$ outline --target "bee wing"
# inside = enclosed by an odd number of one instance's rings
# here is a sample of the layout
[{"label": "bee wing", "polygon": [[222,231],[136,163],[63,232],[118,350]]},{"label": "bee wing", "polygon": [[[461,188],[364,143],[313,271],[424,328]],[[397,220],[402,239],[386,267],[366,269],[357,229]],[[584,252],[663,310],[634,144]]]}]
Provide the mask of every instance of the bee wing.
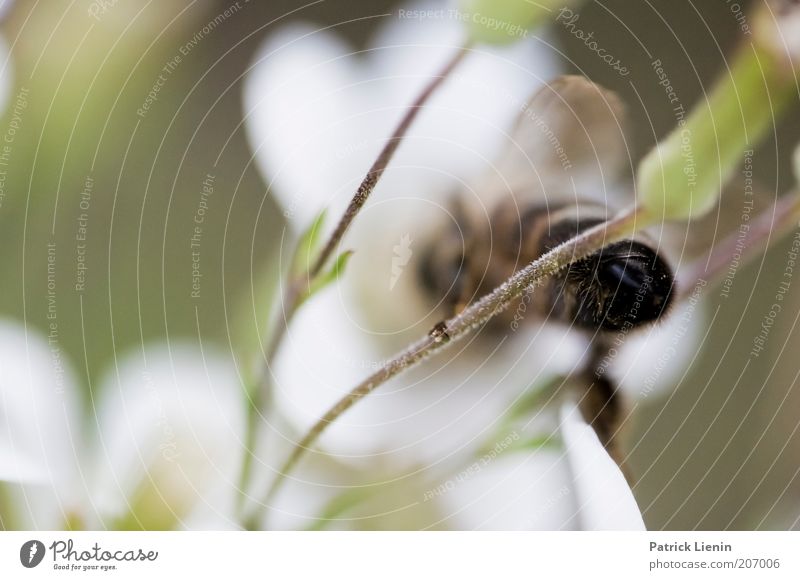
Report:
[{"label": "bee wing", "polygon": [[607,204],[615,181],[622,168],[631,163],[624,132],[625,118],[624,106],[616,94],[580,76],[562,76],[536,92],[530,100],[521,107],[521,112],[509,137],[509,143],[484,185],[494,195],[536,196],[537,201],[554,200],[565,195],[572,199],[588,199]]}]

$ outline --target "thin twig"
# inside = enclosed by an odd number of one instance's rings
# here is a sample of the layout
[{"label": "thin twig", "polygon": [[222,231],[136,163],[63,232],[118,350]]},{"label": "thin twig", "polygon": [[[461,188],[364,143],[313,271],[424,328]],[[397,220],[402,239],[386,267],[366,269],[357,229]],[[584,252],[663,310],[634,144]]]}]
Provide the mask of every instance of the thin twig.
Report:
[{"label": "thin twig", "polygon": [[388,380],[411,368],[480,327],[493,317],[501,312],[528,289],[573,263],[589,256],[611,243],[625,239],[648,224],[643,216],[636,212],[628,212],[615,219],[592,228],[555,248],[516,273],[499,287],[470,306],[454,317],[437,325],[429,334],[418,340],[384,364],[379,370],[360,383],[341,399],[312,426],[294,448],[265,495],[262,506],[268,506],[279,490],[283,481],[327,427],[355,404]]},{"label": "thin twig", "polygon": [[404,116],[364,178],[341,219],[310,270],[310,275],[312,279],[320,273],[355,218],[376,186],[409,128],[429,98],[463,59],[469,51],[470,44],[463,45],[423,90],[412,104]]},{"label": "thin twig", "polygon": [[259,425],[263,417],[265,408],[269,404],[272,392],[270,376],[270,372],[275,356],[288,327],[288,323],[296,311],[299,305],[299,291],[296,283],[290,283],[282,301],[286,305],[282,313],[279,323],[275,325],[273,332],[269,337],[265,355],[266,365],[257,386],[251,393],[246,417],[245,452],[242,462],[239,478],[239,487],[240,491],[238,509],[244,509],[248,486],[251,478]]},{"label": "thin twig", "polygon": [[[743,265],[757,255],[758,250],[766,247],[772,238],[779,239],[800,222],[800,191],[791,191],[779,197],[771,207],[763,210],[750,225],[746,233],[744,250],[740,261]],[[713,247],[709,254],[696,260],[686,269],[686,273],[682,275],[678,285],[678,299],[687,298],[694,290],[697,283],[702,280],[713,282],[718,280],[730,266],[732,258],[742,243],[739,231],[735,231]]]},{"label": "thin twig", "polygon": [[250,406],[248,410],[246,439],[247,453],[243,462],[239,480],[242,500],[242,507],[252,472],[252,464],[258,426],[270,397],[271,387],[270,371],[276,354],[290,322],[300,305],[303,288],[309,287],[320,274],[346,232],[376,186],[399,146],[420,111],[431,97],[468,53],[471,45],[466,42],[450,59],[437,75],[432,78],[413,102],[390,137],[358,188],[348,207],[320,253],[307,273],[289,280],[283,294],[281,312],[274,324],[265,353],[265,363],[261,379],[251,396]]}]

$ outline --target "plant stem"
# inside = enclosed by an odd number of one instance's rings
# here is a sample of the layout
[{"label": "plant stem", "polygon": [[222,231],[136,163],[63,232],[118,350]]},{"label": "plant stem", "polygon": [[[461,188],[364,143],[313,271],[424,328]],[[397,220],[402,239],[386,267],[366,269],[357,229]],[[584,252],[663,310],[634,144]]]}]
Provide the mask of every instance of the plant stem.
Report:
[{"label": "plant stem", "polygon": [[612,220],[594,227],[555,248],[526,266],[493,291],[468,307],[459,314],[437,325],[429,334],[415,342],[392,358],[377,371],[360,383],[341,399],[313,425],[296,445],[265,495],[262,506],[267,506],[273,499],[288,475],[303,456],[330,424],[359,401],[390,379],[411,368],[477,329],[506,308],[529,288],[538,284],[573,263],[589,256],[611,243],[625,239],[650,223],[637,212],[631,211]]},{"label": "plant stem", "polygon": [[[786,234],[792,227],[797,227],[800,222],[800,191],[792,191],[779,197],[772,207],[761,211],[747,231],[745,253],[743,250],[740,267],[752,259],[759,249],[766,247],[772,238],[779,238]],[[688,297],[700,280],[708,280],[712,283],[723,276],[742,241],[738,231],[730,234],[721,242],[715,245],[707,256],[697,259],[689,267],[686,274],[681,276],[678,293],[679,300]]]},{"label": "plant stem", "polygon": [[323,248],[309,272],[312,279],[319,274],[333,253],[356,216],[364,205],[377,184],[411,125],[429,98],[463,59],[469,51],[471,44],[464,44],[452,57],[416,98],[400,122],[362,181],[350,203],[335,229]]},{"label": "plant stem", "polygon": [[282,303],[284,307],[281,311],[282,315],[278,320],[274,327],[265,351],[265,358],[266,364],[256,388],[251,390],[246,418],[245,451],[239,477],[239,510],[244,509],[244,503],[247,497],[247,487],[251,481],[254,456],[257,442],[258,429],[272,394],[271,368],[279,346],[286,332],[289,323],[300,304],[298,298],[300,293],[296,283],[290,283],[284,294]]},{"label": "plant stem", "polygon": [[253,454],[256,443],[258,427],[271,394],[271,369],[277,352],[290,322],[300,305],[304,287],[308,288],[320,274],[351,224],[376,186],[399,146],[421,109],[468,53],[472,43],[466,43],[458,49],[437,75],[432,78],[410,106],[359,186],[348,207],[330,237],[307,273],[289,279],[283,294],[281,311],[274,324],[265,353],[265,362],[261,378],[251,394],[245,438],[246,450],[239,479],[240,497],[243,503],[252,474]]}]

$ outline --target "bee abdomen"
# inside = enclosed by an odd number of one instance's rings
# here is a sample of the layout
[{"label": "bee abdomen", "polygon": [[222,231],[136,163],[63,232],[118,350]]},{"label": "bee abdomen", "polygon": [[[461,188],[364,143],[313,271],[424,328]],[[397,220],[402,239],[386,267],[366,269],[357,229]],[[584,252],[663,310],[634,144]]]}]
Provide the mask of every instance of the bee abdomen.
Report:
[{"label": "bee abdomen", "polygon": [[[562,243],[607,219],[604,208],[590,204],[581,206],[564,204],[554,205],[530,204],[522,208],[510,200],[497,206],[486,228],[475,228],[464,239],[447,232],[431,245],[420,266],[421,283],[439,303],[444,305],[448,316],[498,287],[516,272]],[[659,318],[669,306],[674,276],[665,260],[642,238],[617,242],[590,256],[571,265],[534,288],[493,321],[492,326],[497,327],[525,319],[554,321],[591,331],[611,331],[647,323]]]},{"label": "bee abdomen", "polygon": [[[530,310],[540,319],[555,321],[591,331],[610,331],[638,326],[658,319],[669,306],[674,276],[665,260],[642,239],[618,241],[585,259],[575,262],[534,289],[526,299]],[[532,205],[520,211],[510,203],[503,203],[495,212],[492,227],[495,239],[499,239],[497,257],[506,260],[506,267],[501,269],[504,279],[552,249],[607,219],[604,208],[590,204],[580,206],[564,204],[557,206]],[[489,284],[496,285],[504,280],[494,279]],[[516,314],[521,309],[512,306],[511,310]]]}]

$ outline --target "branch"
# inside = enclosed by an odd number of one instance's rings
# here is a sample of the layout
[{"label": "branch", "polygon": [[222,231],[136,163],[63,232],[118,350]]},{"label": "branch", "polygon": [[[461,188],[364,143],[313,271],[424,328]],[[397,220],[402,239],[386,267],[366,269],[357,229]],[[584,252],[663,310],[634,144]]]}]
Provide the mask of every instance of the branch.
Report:
[{"label": "branch", "polygon": [[[771,208],[764,209],[750,225],[745,240],[746,253],[742,252],[742,265],[750,260],[756,255],[758,250],[768,246],[772,238],[779,239],[800,222],[800,191],[791,191],[779,197]],[[738,230],[728,235],[722,242],[715,245],[707,255],[695,260],[687,269],[686,274],[681,275],[678,287],[678,298],[683,299],[690,295],[698,282],[707,279],[712,282],[722,277],[730,265],[731,259],[742,242]]]},{"label": "branch", "polygon": [[291,320],[301,304],[304,289],[310,288],[313,283],[321,274],[323,269],[351,224],[376,186],[399,146],[423,106],[469,52],[471,44],[466,42],[450,59],[437,75],[433,77],[413,102],[366,175],[332,234],[307,273],[289,279],[283,294],[282,309],[268,338],[269,342],[265,352],[265,363],[262,377],[251,396],[250,405],[247,416],[246,441],[247,449],[239,478],[239,485],[242,493],[241,500],[244,501],[247,487],[252,476],[252,463],[258,425],[263,416],[263,411],[271,393],[270,369],[274,361],[275,356]]},{"label": "branch", "polygon": [[461,339],[507,308],[515,300],[522,296],[527,290],[575,262],[589,256],[610,244],[630,237],[633,233],[650,224],[639,213],[631,211],[603,224],[594,227],[555,248],[516,273],[500,286],[449,320],[439,323],[429,334],[415,342],[387,362],[376,372],[357,385],[318,420],[295,446],[265,495],[262,506],[267,506],[273,499],[288,475],[303,456],[330,424],[359,401],[390,379],[415,366],[447,346]]},{"label": "branch", "polygon": [[460,48],[441,70],[429,83],[418,96],[408,110],[362,181],[350,203],[331,236],[320,253],[309,272],[312,279],[319,274],[333,253],[356,216],[364,205],[377,184],[411,125],[426,102],[430,97],[468,53],[471,45],[467,44]]}]

